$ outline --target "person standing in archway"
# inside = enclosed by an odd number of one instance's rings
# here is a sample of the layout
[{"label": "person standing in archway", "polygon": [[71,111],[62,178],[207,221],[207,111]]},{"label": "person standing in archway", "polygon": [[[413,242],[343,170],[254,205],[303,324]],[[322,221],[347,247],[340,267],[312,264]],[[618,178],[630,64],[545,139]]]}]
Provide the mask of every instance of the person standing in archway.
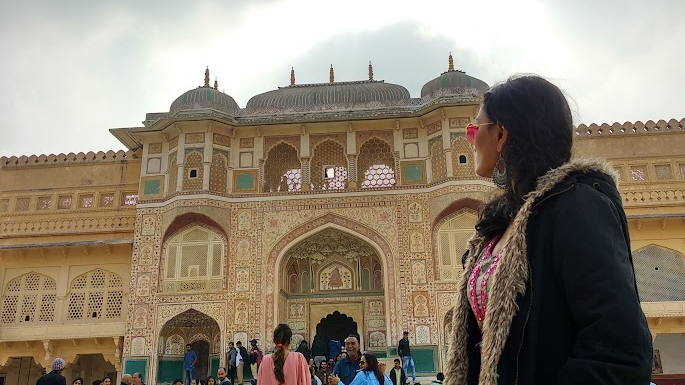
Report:
[{"label": "person standing in archway", "polygon": [[328,355],[328,346],[326,342],[321,334],[317,334],[314,339],[312,346],[312,355],[314,356],[316,367],[320,367],[321,363],[327,359]]},{"label": "person standing in archway", "polygon": [[411,355],[409,340],[409,335],[408,331],[403,331],[403,338],[399,340],[398,347],[398,355],[401,357],[404,371],[408,377],[409,373],[409,369],[411,369],[412,383],[416,382],[415,366],[414,361]]},{"label": "person standing in archway", "polygon": [[196,352],[192,348],[191,344],[186,344],[186,352],[184,355],[184,371],[186,375],[185,381],[186,385],[190,385],[190,381],[194,378],[194,369],[198,359]]},{"label": "person standing in archway", "polygon": [[251,347],[248,353],[250,357],[250,366],[253,378],[257,378],[258,369],[261,364],[262,360],[264,356],[263,353],[257,344],[257,339],[250,340]]},{"label": "person standing in archway", "polygon": [[237,349],[236,362],[237,380],[239,385],[243,385],[244,375],[244,366],[245,362],[248,358],[248,354],[246,348],[243,346],[241,341],[237,341],[236,345]]}]

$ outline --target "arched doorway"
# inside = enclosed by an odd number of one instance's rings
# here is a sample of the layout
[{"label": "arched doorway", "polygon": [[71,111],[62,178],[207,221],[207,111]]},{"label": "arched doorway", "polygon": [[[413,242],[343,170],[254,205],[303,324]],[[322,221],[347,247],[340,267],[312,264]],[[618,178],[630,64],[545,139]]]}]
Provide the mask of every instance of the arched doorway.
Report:
[{"label": "arched doorway", "polygon": [[331,340],[335,340],[344,343],[344,339],[348,336],[352,334],[358,335],[358,325],[353,318],[337,311],[336,311],[321,319],[316,328],[316,332],[315,339],[323,339],[323,341],[327,342]]},{"label": "arched doorway", "polygon": [[307,339],[311,344],[314,337],[321,332],[325,333],[328,339],[344,340],[350,333],[358,333],[363,350],[385,351],[387,347],[387,339],[388,327],[386,321],[385,271],[378,249],[362,238],[337,228],[327,227],[306,237],[285,250],[279,269],[278,319],[286,322],[293,327],[293,345]]},{"label": "arched doorway", "polygon": [[174,380],[179,378],[184,379],[183,360],[185,352],[185,345],[190,344],[198,358],[194,375],[195,378],[204,381],[218,369],[220,357],[219,335],[220,331],[218,324],[214,319],[201,312],[191,309],[176,316],[165,323],[160,332],[157,371],[157,384],[171,384]]}]

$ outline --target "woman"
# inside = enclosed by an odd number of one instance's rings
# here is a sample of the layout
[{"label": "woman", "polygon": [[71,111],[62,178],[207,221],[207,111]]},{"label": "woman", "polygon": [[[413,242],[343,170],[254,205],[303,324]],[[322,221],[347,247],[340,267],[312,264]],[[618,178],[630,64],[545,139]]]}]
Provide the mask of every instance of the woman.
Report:
[{"label": "woman", "polygon": [[388,377],[384,375],[384,374],[379,367],[379,363],[375,355],[370,353],[364,353],[360,360],[360,370],[350,384],[343,384],[339,377],[333,374],[330,377],[335,384],[339,385],[393,385]]},{"label": "woman", "polygon": [[314,364],[314,360],[312,356],[312,352],[308,346],[308,345],[307,341],[303,340],[299,345],[296,351],[302,354],[308,362],[310,366],[315,366]]},{"label": "woman", "polygon": [[571,161],[573,124],[570,108],[561,90],[546,80],[536,76],[518,76],[494,87],[486,93],[475,123],[467,126],[467,137],[475,147],[475,171],[479,176],[491,178],[504,191],[483,207],[463,260],[464,270],[458,285],[457,301],[453,311],[453,326],[444,385],[479,384],[647,384],[650,378],[652,354],[650,333],[639,303],[630,250],[627,222],[616,185],[617,177],[612,167],[600,161],[581,159]]},{"label": "woman", "polygon": [[102,385],[111,385],[111,381],[112,382],[110,377],[106,376],[102,379]]},{"label": "woman", "polygon": [[311,385],[311,377],[307,362],[303,355],[297,352],[290,352],[288,348],[291,344],[292,332],[290,328],[287,324],[279,324],[274,331],[273,341],[276,346],[274,353],[266,355],[263,359],[258,372],[257,381],[258,385]]},{"label": "woman", "polygon": [[207,385],[216,385],[216,380],[213,376],[209,376],[207,380]]},{"label": "woman", "polygon": [[83,385],[84,383],[84,379],[80,377],[73,378],[72,385]]}]

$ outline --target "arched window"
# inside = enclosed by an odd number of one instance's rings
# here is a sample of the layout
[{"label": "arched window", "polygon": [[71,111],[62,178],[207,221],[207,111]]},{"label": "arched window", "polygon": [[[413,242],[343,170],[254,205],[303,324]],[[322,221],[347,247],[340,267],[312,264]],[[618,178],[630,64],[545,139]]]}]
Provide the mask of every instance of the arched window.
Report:
[{"label": "arched window", "polygon": [[649,245],[633,253],[633,259],[640,301],[645,302],[680,301],[685,301],[685,257],[677,251],[653,245]]},{"label": "arched window", "polygon": [[395,159],[389,144],[378,138],[372,138],[365,142],[360,148],[358,159],[358,169],[361,188],[377,188],[394,186],[396,184],[395,171]]},{"label": "arched window", "polygon": [[264,165],[265,175],[264,179],[265,181],[264,192],[275,192],[300,191],[302,178],[301,175],[301,162],[298,156],[297,149],[291,145],[283,142],[270,149]]},{"label": "arched window", "polygon": [[184,346],[185,346],[183,337],[177,334],[174,334],[167,338],[164,351],[168,355],[184,355]]},{"label": "arched window", "polygon": [[217,232],[200,225],[194,225],[181,230],[169,239],[165,245],[164,278],[164,292],[217,291],[223,289],[223,284],[225,252],[225,241]]},{"label": "arched window", "polygon": [[311,182],[314,190],[341,190],[345,188],[347,181],[347,159],[343,145],[335,141],[328,139],[317,145],[313,150],[313,155],[311,159]]},{"label": "arched window", "polygon": [[1,320],[3,324],[46,322],[54,321],[56,294],[56,284],[55,280],[49,277],[35,272],[32,272],[13,279],[7,283],[2,300],[2,315]]},{"label": "arched window", "polygon": [[77,277],[71,282],[70,289],[68,296],[68,301],[67,320],[84,320],[93,319],[97,320],[108,319],[119,319],[122,315],[123,293],[123,283],[120,275],[100,269],[97,269]]},{"label": "arched window", "polygon": [[461,258],[466,249],[466,243],[473,234],[477,217],[475,213],[469,209],[462,209],[445,218],[439,222],[435,234],[435,240],[438,274],[437,278],[440,280],[457,280],[462,269]]},{"label": "arched window", "polygon": [[453,172],[455,177],[468,178],[472,178],[476,177],[473,162],[473,147],[468,142],[464,136],[460,136],[451,141],[451,145]]}]

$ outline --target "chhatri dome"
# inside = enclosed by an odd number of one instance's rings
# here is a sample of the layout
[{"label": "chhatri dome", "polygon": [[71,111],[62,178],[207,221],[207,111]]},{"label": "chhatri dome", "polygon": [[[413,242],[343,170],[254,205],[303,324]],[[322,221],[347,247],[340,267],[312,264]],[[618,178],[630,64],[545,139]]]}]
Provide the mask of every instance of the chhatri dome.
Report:
[{"label": "chhatri dome", "polygon": [[377,104],[373,102],[389,103],[393,105],[407,105],[411,99],[408,91],[404,86],[373,80],[373,68],[369,62],[369,80],[344,82],[335,82],[333,66],[331,64],[329,83],[295,84],[295,78],[294,69],[291,70],[291,80],[289,86],[283,87],[254,96],[247,103],[246,108],[263,109],[290,109],[294,108],[303,109],[314,109],[321,108],[327,105],[350,105]]},{"label": "chhatri dome", "polygon": [[438,77],[430,81],[423,86],[421,92],[421,97],[431,95],[440,92],[444,94],[458,93],[462,93],[465,88],[475,88],[482,93],[486,92],[490,87],[484,81],[468,75],[462,71],[454,69],[453,57],[450,52],[448,63],[448,71],[444,72]]},{"label": "chhatri dome", "polygon": [[231,115],[236,115],[240,108],[232,97],[222,92],[218,91],[218,81],[215,80],[213,88],[210,85],[209,71],[207,67],[205,72],[204,85],[188,91],[177,98],[171,105],[169,113],[173,115],[180,111],[213,109]]}]

